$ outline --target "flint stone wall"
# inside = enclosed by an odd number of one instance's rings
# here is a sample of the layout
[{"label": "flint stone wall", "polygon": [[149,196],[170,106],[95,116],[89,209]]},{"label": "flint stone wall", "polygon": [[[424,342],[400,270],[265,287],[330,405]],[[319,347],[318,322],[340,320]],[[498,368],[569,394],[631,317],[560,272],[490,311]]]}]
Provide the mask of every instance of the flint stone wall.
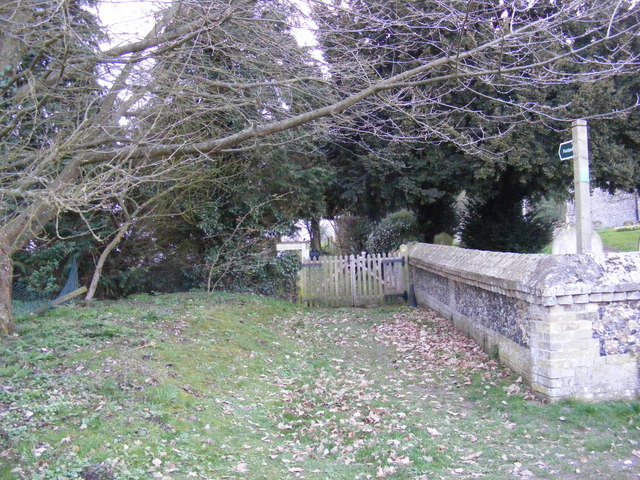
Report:
[{"label": "flint stone wall", "polygon": [[[591,211],[591,218],[596,228],[608,228],[621,226],[626,222],[630,222],[637,223],[640,219],[638,215],[640,207],[639,198],[637,194],[620,191],[611,194],[599,188],[594,188],[591,193],[590,197]],[[571,201],[567,203],[566,223],[571,224],[575,223],[575,204]]]},{"label": "flint stone wall", "polygon": [[597,257],[586,255],[531,255],[478,251],[432,244],[409,244],[406,249],[409,265],[409,273],[418,304],[429,307],[452,319],[457,328],[471,335],[489,352],[498,352],[501,360],[525,378],[536,392],[553,400],[567,397],[588,400],[635,398],[640,392],[637,358],[640,352],[640,254],[609,254]]}]

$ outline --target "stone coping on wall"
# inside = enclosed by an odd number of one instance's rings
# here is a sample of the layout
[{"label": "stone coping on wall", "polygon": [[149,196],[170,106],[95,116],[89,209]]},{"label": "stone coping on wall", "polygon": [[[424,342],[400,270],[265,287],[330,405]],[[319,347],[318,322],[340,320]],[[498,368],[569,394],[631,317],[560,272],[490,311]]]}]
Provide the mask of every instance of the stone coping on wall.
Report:
[{"label": "stone coping on wall", "polygon": [[419,243],[406,245],[406,254],[411,265],[439,275],[490,291],[545,306],[632,300],[640,300],[640,253],[609,253],[602,256],[574,255],[519,254],[473,250],[456,247]]}]

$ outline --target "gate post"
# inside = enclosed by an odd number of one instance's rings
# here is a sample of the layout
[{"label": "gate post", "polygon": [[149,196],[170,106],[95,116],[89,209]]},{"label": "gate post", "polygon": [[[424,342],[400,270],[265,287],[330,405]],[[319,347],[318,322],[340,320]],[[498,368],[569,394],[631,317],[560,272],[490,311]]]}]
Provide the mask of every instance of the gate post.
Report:
[{"label": "gate post", "polygon": [[403,289],[409,296],[410,292],[409,265],[409,245],[405,244],[401,244],[398,250],[398,256],[404,260],[402,264]]}]

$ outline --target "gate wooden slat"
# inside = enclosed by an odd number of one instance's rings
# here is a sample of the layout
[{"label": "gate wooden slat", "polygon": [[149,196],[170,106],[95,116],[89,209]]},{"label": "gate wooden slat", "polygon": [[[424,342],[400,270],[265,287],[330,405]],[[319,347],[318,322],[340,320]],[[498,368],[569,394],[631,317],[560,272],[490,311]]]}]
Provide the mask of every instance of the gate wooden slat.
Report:
[{"label": "gate wooden slat", "polygon": [[344,272],[344,276],[343,276],[345,288],[345,295],[344,302],[345,300],[345,305],[352,306],[353,302],[353,298],[354,292],[352,280],[352,262],[353,260],[351,255],[346,255],[344,258],[344,262],[343,266]]},{"label": "gate wooden slat", "polygon": [[380,253],[375,255],[374,268],[372,273],[375,277],[376,281],[376,287],[377,291],[376,292],[377,296],[382,297],[384,296],[384,282],[383,280],[384,276],[382,268],[382,260],[385,254]]},{"label": "gate wooden slat", "polygon": [[350,295],[346,288],[346,281],[345,277],[347,273],[345,266],[348,265],[348,260],[343,256],[339,256],[341,257],[336,257],[335,269],[336,279],[335,285],[336,289],[334,306],[338,306],[345,302],[345,297],[350,298]]},{"label": "gate wooden slat", "polygon": [[366,285],[365,264],[366,258],[363,254],[357,257],[356,283],[358,290],[357,298],[358,298],[357,306],[364,306],[366,303]]},{"label": "gate wooden slat", "polygon": [[366,277],[365,270],[366,256],[362,255],[357,257],[357,266],[356,275],[358,291],[358,299],[357,306],[362,306],[366,305]]},{"label": "gate wooden slat", "polygon": [[368,272],[369,272],[368,263],[369,265],[368,256],[363,255],[361,258],[361,267],[360,272],[361,280],[360,280],[362,292],[361,306],[365,306],[370,303],[369,290],[369,282],[370,278]]},{"label": "gate wooden slat", "polygon": [[329,296],[329,302],[333,300],[330,289],[328,287],[330,284],[332,265],[332,259],[327,257],[320,257],[323,266],[322,269],[322,273],[321,286],[320,290],[323,298]]},{"label": "gate wooden slat", "polygon": [[339,257],[333,257],[332,268],[332,275],[333,275],[331,283],[332,297],[333,299],[330,305],[333,306],[339,305],[341,301],[342,290],[341,286],[342,280],[342,259]]},{"label": "gate wooden slat", "polygon": [[352,287],[352,306],[360,306],[359,304],[361,296],[360,288],[361,286],[361,278],[359,278],[359,273],[361,260],[360,256],[353,255],[349,266],[350,270],[350,275]]},{"label": "gate wooden slat", "polygon": [[370,289],[371,303],[373,304],[377,303],[377,299],[379,296],[379,282],[377,278],[379,277],[377,255],[374,254],[369,257],[369,277]]},{"label": "gate wooden slat", "polygon": [[366,291],[367,299],[367,304],[371,304],[375,303],[376,296],[375,293],[375,280],[371,273],[371,272],[375,272],[375,264],[376,262],[374,257],[368,256],[365,260],[366,266],[365,265],[366,273],[365,275],[367,284],[367,293]]},{"label": "gate wooden slat", "polygon": [[378,287],[379,283],[378,278],[377,255],[375,254],[368,257],[368,263],[367,274],[369,283],[370,291],[370,303],[375,304],[379,295],[378,291]]},{"label": "gate wooden slat", "polygon": [[385,295],[389,294],[393,289],[393,264],[388,262],[388,256],[383,257],[383,267],[385,275],[384,274],[384,279]]},{"label": "gate wooden slat", "polygon": [[336,258],[332,258],[328,265],[328,270],[329,278],[328,287],[330,300],[329,301],[329,305],[332,306],[337,302],[338,291],[337,284],[338,262]]},{"label": "gate wooden slat", "polygon": [[345,264],[349,262],[345,260],[344,256],[336,257],[335,270],[335,296],[336,300],[335,301],[334,306],[338,306],[342,302],[344,302],[344,297],[347,295],[345,285],[346,285],[345,276],[346,275]]}]

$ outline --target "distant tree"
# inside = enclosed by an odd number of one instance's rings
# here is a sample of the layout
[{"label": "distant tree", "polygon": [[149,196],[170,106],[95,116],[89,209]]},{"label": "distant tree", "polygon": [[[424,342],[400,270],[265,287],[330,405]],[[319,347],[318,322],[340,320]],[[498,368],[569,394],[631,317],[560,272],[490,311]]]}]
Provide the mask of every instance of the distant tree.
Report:
[{"label": "distant tree", "polygon": [[[611,119],[607,118],[590,120],[588,125],[589,141],[590,173],[595,185],[611,192],[616,190],[637,191],[640,187],[640,109],[626,112],[622,118]],[[623,111],[629,105],[629,98],[640,98],[640,79],[637,75],[610,78],[596,84],[587,84],[576,89],[576,93],[572,100],[578,113],[585,113],[587,118],[589,113],[601,111],[606,108]]]},{"label": "distant tree", "polygon": [[[398,208],[408,208],[417,213],[424,238],[430,241],[435,233],[455,229],[456,219],[452,207],[455,195],[463,190],[477,199],[511,169],[521,178],[520,196],[531,199],[546,195],[567,194],[571,180],[570,165],[559,163],[556,146],[567,136],[568,119],[606,115],[608,120],[594,121],[593,135],[596,182],[620,185],[627,174],[635,171],[633,155],[616,155],[627,160],[600,159],[597,139],[601,137],[597,123],[612,129],[618,122],[610,112],[627,110],[637,102],[638,91],[604,86],[637,81],[637,76],[613,76],[602,82],[588,82],[579,86],[546,79],[515,85],[502,70],[490,79],[479,77],[465,79],[465,89],[430,88],[427,80],[422,87],[431,94],[437,91],[442,94],[424,105],[415,90],[404,90],[391,101],[380,103],[354,115],[358,129],[351,123],[335,130],[337,136],[328,151],[328,157],[338,168],[337,182],[330,191],[332,212],[351,211],[377,219]],[[383,4],[357,2],[368,14],[358,17],[349,32],[328,29],[323,41],[327,49],[327,58],[338,84],[353,82],[339,65],[350,56],[342,47],[348,43],[360,55],[359,61],[383,76],[405,68],[414,59],[429,55],[446,43],[472,42],[488,24],[467,30],[454,28],[444,32],[402,22],[405,15],[433,14],[439,8],[431,2],[390,2]],[[514,15],[524,21],[532,21],[560,12],[561,6],[536,4],[519,10],[515,4],[502,4],[495,13],[500,18],[492,26],[499,30],[502,22],[510,22]],[[586,47],[595,37],[579,22],[568,22],[562,33],[576,40],[575,46]],[[322,18],[332,26],[352,23],[353,17],[339,9],[325,12]],[[558,66],[568,76],[585,74],[589,69],[570,61]],[[608,150],[617,151],[630,143],[628,137],[617,142],[609,135]],[[640,48],[637,37],[626,31],[623,43],[630,49]],[[407,42],[414,33],[413,29],[420,29],[424,41]],[[482,3],[468,7],[491,12],[491,4]],[[637,15],[623,21],[628,27],[637,22]],[[411,113],[396,107],[403,103],[411,106]],[[421,109],[427,110],[431,123],[420,116]],[[529,50],[522,50],[522,56],[536,55]],[[435,145],[424,144],[429,136]],[[477,59],[469,59],[469,68]]]},{"label": "distant tree", "polygon": [[340,255],[356,255],[366,250],[365,244],[368,236],[371,232],[372,226],[372,222],[366,217],[362,216],[344,215],[339,215],[334,220],[334,225],[336,237],[335,240],[335,245]]},{"label": "distant tree", "polygon": [[423,240],[431,241],[434,235],[444,231],[454,232],[457,221],[453,208],[456,195],[472,183],[474,162],[460,152],[447,146],[424,145],[420,148],[412,144],[394,146],[388,150],[382,149],[374,154],[364,153],[358,155],[344,148],[342,154],[329,153],[329,159],[336,169],[335,181],[327,192],[329,211],[336,215],[342,212],[350,212],[367,217],[372,221],[379,221],[387,214],[403,208],[413,211],[417,216],[420,235]]}]

